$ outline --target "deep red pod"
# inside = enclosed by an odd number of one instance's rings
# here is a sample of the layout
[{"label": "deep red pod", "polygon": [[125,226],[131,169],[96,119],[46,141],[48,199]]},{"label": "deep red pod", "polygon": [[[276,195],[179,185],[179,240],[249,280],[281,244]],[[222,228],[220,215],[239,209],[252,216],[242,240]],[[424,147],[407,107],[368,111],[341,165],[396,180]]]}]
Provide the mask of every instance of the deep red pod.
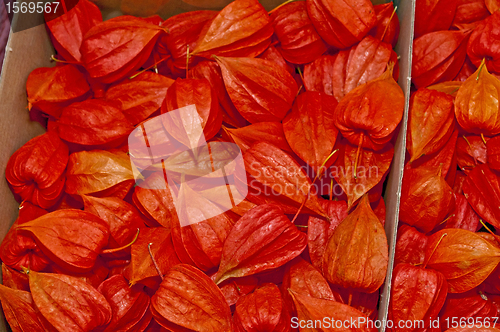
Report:
[{"label": "deep red pod", "polygon": [[445,146],[450,139],[455,129],[455,116],[453,108],[453,97],[445,93],[427,89],[420,89],[412,94],[410,105],[407,138],[407,148],[411,156],[410,163],[424,156],[438,152]]},{"label": "deep red pod", "polygon": [[415,39],[430,32],[445,30],[449,29],[453,21],[459,0],[431,0],[427,1],[417,1],[415,7],[415,25],[414,29]]},{"label": "deep red pod", "polygon": [[322,261],[324,252],[329,239],[332,236],[335,229],[347,215],[347,202],[341,200],[337,201],[321,200],[320,203],[325,211],[329,219],[329,221],[316,217],[310,216],[308,220],[308,227],[307,231],[308,239],[308,247],[311,264],[318,269],[322,269]]},{"label": "deep red pod", "polygon": [[315,29],[308,15],[305,1],[293,2],[277,8],[270,16],[274,27],[275,33],[280,43],[277,48],[288,62],[299,64],[308,63],[314,60],[326,51],[327,47]]},{"label": "deep red pod", "polygon": [[[222,115],[215,90],[211,86],[207,79],[194,79],[189,78],[185,79],[177,79],[168,90],[164,101],[161,108],[161,113],[163,114],[191,105],[195,105],[199,117],[198,121],[203,129],[204,139],[206,141],[213,137],[220,130],[222,123]],[[189,147],[191,144],[186,142],[186,133],[189,137],[190,132],[185,131],[173,130],[167,129],[169,133],[180,142]],[[191,114],[183,113],[183,121],[187,121],[187,117],[191,116]],[[200,133],[193,133],[199,136]]]},{"label": "deep red pod", "polygon": [[[487,145],[479,135],[463,135],[457,139],[457,144],[456,149],[458,166],[466,173],[467,173],[473,168],[477,165],[487,163]],[[484,139],[488,141],[489,139],[485,137]]]},{"label": "deep red pod", "polygon": [[[429,322],[437,318],[440,310],[445,302],[448,288],[446,279],[443,274],[437,271],[407,264],[398,264],[394,269],[392,277],[391,299],[389,307],[388,319],[393,321],[395,327],[403,321],[409,319],[413,321],[418,320],[422,320],[427,328],[429,327]],[[392,331],[404,332],[417,331],[413,326],[406,328],[392,329]]]},{"label": "deep red pod", "polygon": [[475,166],[465,179],[462,186],[463,192],[469,203],[483,220],[491,224],[496,228],[500,227],[500,207],[497,203],[500,199],[500,178],[497,173],[490,169],[487,164]]},{"label": "deep red pod", "polygon": [[15,195],[19,195],[22,201],[26,200],[43,208],[48,208],[55,204],[62,194],[65,182],[64,172],[68,161],[69,155],[68,148],[64,142],[60,139],[56,133],[50,132],[34,138],[29,141],[12,155],[9,160],[6,167],[6,179]]},{"label": "deep red pod", "polygon": [[381,41],[371,36],[366,36],[360,43],[338,53],[333,56],[328,55],[319,57],[311,63],[306,65],[304,69],[304,84],[307,91],[318,91],[335,96],[338,102],[348,93],[355,88],[372,80],[376,79],[382,75],[390,61],[394,63],[393,77],[396,80],[399,74],[399,67],[396,53],[392,49],[391,45]]},{"label": "deep red pod", "polygon": [[96,25],[102,22],[102,16],[98,7],[90,1],[86,0],[82,0],[77,2],[72,9],[56,18],[52,17],[55,13],[44,12],[47,28],[51,31],[50,36],[53,44],[58,53],[64,60],[72,62],[81,62],[81,54],[80,49],[84,37],[89,30]]},{"label": "deep red pod", "polygon": [[338,134],[338,129],[334,126],[333,118],[337,102],[335,98],[320,92],[306,91],[297,97],[290,113],[283,120],[283,128],[284,134],[293,151],[306,163],[317,171],[321,167],[333,150]]},{"label": "deep red pod", "polygon": [[[345,58],[347,58],[348,53],[345,51],[341,51],[333,55],[324,55],[316,59],[312,62],[304,66],[304,71],[303,75],[304,79],[304,86],[307,91],[314,91],[323,92],[329,95],[337,97],[337,102],[342,96],[338,93],[336,94],[334,90],[333,75],[337,57],[342,57],[339,63]],[[341,74],[341,77],[346,76],[342,70]]]},{"label": "deep red pod", "polygon": [[414,228],[414,227],[403,224],[399,228],[397,234],[396,249],[395,253],[394,264],[405,263],[416,265],[424,263],[425,256],[425,252],[428,242],[428,236]]},{"label": "deep red pod", "polygon": [[36,244],[33,239],[18,232],[17,227],[18,226],[35,219],[46,214],[46,211],[28,202],[25,202],[21,204],[18,217],[5,236],[0,246],[0,258],[4,264],[19,271],[24,267],[39,271],[43,269],[51,262]]},{"label": "deep red pod", "polygon": [[134,126],[145,120],[159,110],[164,99],[168,88],[174,83],[174,80],[164,76],[147,71],[132,79],[125,79],[116,84],[109,87],[104,95],[104,99],[109,101],[119,108],[130,123]]},{"label": "deep red pod", "polygon": [[85,35],[80,50],[82,54],[82,61],[85,68],[89,73],[91,77],[103,83],[112,83],[131,74],[141,67],[147,60],[157,41],[160,36],[165,33],[165,28],[151,23],[144,19],[131,16],[119,16],[96,25],[89,30]]},{"label": "deep red pod", "polygon": [[457,7],[454,18],[452,24],[453,26],[457,26],[463,24],[468,24],[480,21],[486,18],[489,14],[485,1],[486,0],[458,0]]},{"label": "deep red pod", "polygon": [[197,79],[201,79],[204,78],[208,80],[212,88],[216,93],[221,107],[223,122],[227,123],[234,127],[239,128],[248,125],[248,122],[243,118],[234,105],[229,96],[226,90],[219,65],[215,62],[206,60],[199,63],[189,71],[189,77]]},{"label": "deep red pod", "polygon": [[455,193],[455,209],[451,214],[449,219],[445,222],[445,228],[460,228],[476,232],[482,227],[479,216],[477,214],[472,208],[463,194]]},{"label": "deep red pod", "polygon": [[72,143],[77,147],[91,150],[100,147],[107,148],[116,147],[121,144],[132,131],[133,127],[122,112],[113,102],[95,99],[90,99],[79,103],[75,103],[63,109],[60,119],[57,122],[57,131],[59,135],[64,141]]},{"label": "deep red pod", "polygon": [[459,72],[465,60],[467,48],[467,39],[472,30],[460,30],[458,31],[439,31],[428,33],[416,39],[413,44],[412,81],[418,88],[425,87],[437,83],[452,80]]},{"label": "deep red pod", "polygon": [[440,326],[446,329],[453,327],[453,317],[459,317],[465,320],[473,318],[476,323],[484,323],[497,315],[497,308],[493,301],[492,301],[483,293],[475,289],[464,293],[456,294],[448,294],[446,301],[440,313]]},{"label": "deep red pod", "polygon": [[188,49],[192,51],[195,48],[201,32],[206,23],[213,19],[217,15],[217,11],[203,10],[199,11],[192,11],[175,15],[169,18],[162,23],[161,26],[167,28],[169,33],[164,37],[159,40],[159,44],[155,47],[164,47],[168,49],[173,59],[173,66],[180,70],[186,70],[186,65],[188,59],[190,67],[194,62],[200,58],[192,57],[187,58]]},{"label": "deep red pod", "polygon": [[285,332],[290,331],[290,316],[285,305],[278,287],[274,284],[270,283],[266,283],[258,288],[252,293],[240,298],[236,304],[235,311],[233,318],[233,329],[236,331],[257,331],[261,330],[281,332]]},{"label": "deep red pod", "polygon": [[29,271],[29,278],[30,288],[34,303],[44,317],[59,331],[75,332],[88,331],[103,327],[109,323],[112,317],[112,311],[110,306],[105,297],[94,288],[78,278],[61,274],[41,273],[33,271]]},{"label": "deep red pod", "polygon": [[[139,285],[130,287],[126,279],[121,275],[115,275],[104,281],[97,289],[106,299],[110,305],[113,314],[111,320],[103,332],[126,331],[135,331],[141,321],[146,315],[149,308],[150,298]],[[151,314],[148,319],[151,320]]]},{"label": "deep red pod", "polygon": [[487,160],[490,167],[491,168],[496,170],[500,170],[500,136],[497,136],[487,141],[486,145],[487,149]]},{"label": "deep red pod", "polygon": [[368,0],[353,1],[351,0],[344,1],[338,0],[329,1],[325,0],[307,0],[307,9],[309,16],[320,36],[329,44],[340,49],[348,47],[360,41],[376,24],[376,15],[372,3]]},{"label": "deep red pod", "polygon": [[269,15],[262,5],[256,0],[237,0],[230,3],[224,8],[211,20],[204,25],[192,54],[203,57],[209,58],[213,55],[232,57],[254,57],[262,52],[270,45],[273,32],[271,21]]},{"label": "deep red pod", "polygon": [[475,66],[479,66],[484,57],[486,60],[486,65],[489,70],[500,75],[500,11],[497,11],[479,23],[472,33],[467,45],[467,53],[470,59]]}]

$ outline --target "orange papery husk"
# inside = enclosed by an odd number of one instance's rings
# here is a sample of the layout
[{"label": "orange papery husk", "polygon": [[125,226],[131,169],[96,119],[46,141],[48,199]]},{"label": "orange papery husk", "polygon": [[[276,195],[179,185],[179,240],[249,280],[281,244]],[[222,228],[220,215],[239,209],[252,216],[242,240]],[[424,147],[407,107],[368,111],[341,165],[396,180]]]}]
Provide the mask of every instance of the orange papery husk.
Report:
[{"label": "orange papery husk", "polygon": [[493,136],[500,133],[500,80],[493,75],[489,73],[484,58],[483,61],[475,73],[464,82],[458,91],[455,101],[455,114],[458,124],[466,131],[470,133],[487,136]]},{"label": "orange papery husk", "polygon": [[347,216],[348,209],[346,201],[338,200],[340,201],[321,200],[320,203],[328,216],[328,220],[321,218],[310,216],[308,220],[308,227],[307,231],[308,239],[308,247],[311,264],[316,268],[320,270],[322,269],[323,259],[323,255],[330,237],[332,236],[335,229]]},{"label": "orange papery husk", "polygon": [[167,77],[147,71],[132,79],[127,79],[109,87],[105,94],[104,99],[113,103],[120,109],[127,120],[134,126],[144,121],[160,109],[162,103],[165,98],[166,93],[168,89],[175,81]]},{"label": "orange papery husk", "polygon": [[489,317],[493,317],[497,316],[498,309],[494,302],[477,289],[475,289],[468,292],[457,294],[449,294],[440,314],[440,326],[445,328],[450,328],[453,326],[451,322],[454,317],[459,317],[470,321],[472,317],[476,323],[483,324],[489,320]]},{"label": "orange papery husk", "polygon": [[47,68],[43,67],[35,69],[31,72],[26,83],[26,88],[29,102],[28,106],[29,110],[37,109],[48,115],[52,116],[57,119],[61,116],[61,109],[75,102],[79,102],[89,98],[91,94],[89,86],[84,75],[74,65],[64,65]]},{"label": "orange papery husk", "polygon": [[72,150],[104,148],[115,148],[124,142],[126,138],[133,130],[133,126],[114,102],[96,99],[89,99],[82,102],[72,104],[62,110],[61,116],[56,123],[58,133],[61,139],[71,144]]},{"label": "orange papery husk", "polygon": [[339,286],[369,293],[377,291],[384,282],[388,263],[388,248],[387,239],[382,224],[369,205],[368,195],[365,195],[354,211],[345,218],[334,231],[332,236],[329,240],[323,256],[323,273],[326,279],[332,283]]},{"label": "orange papery husk", "polygon": [[283,299],[287,308],[290,313],[296,314],[296,309],[292,297],[288,291],[289,289],[298,293],[316,298],[335,301],[343,303],[342,297],[338,293],[333,291],[326,279],[322,276],[321,272],[306,261],[299,257],[290,262],[286,270],[281,287],[281,291]]},{"label": "orange papery husk", "polygon": [[244,118],[251,123],[267,121],[281,121],[291,108],[298,91],[297,83],[289,72],[273,62],[266,60],[255,58],[237,58],[215,57],[221,69],[222,74],[227,91],[235,107]]},{"label": "orange papery husk", "polygon": [[41,313],[58,331],[76,332],[87,331],[91,331],[96,328],[103,327],[110,322],[112,315],[111,307],[103,295],[90,285],[78,278],[61,274],[41,273],[33,271],[28,271],[31,292],[34,302]]},{"label": "orange papery husk", "polygon": [[171,330],[218,332],[231,332],[231,312],[222,293],[217,286],[209,277],[199,270],[191,266],[183,264],[179,264],[171,268],[165,275],[159,289],[151,299],[151,310],[156,321],[162,326]]},{"label": "orange papery husk", "polygon": [[404,96],[402,90],[392,77],[392,67],[390,67],[378,78],[359,86],[348,93],[339,103],[336,109],[334,117],[334,123],[344,137],[352,144],[356,146],[376,150],[382,149],[391,139],[403,116],[404,104]]},{"label": "orange papery husk", "polygon": [[484,239],[479,233],[475,233],[467,230],[458,229],[444,229],[433,234],[429,237],[429,241],[426,253],[425,264],[431,269],[441,272],[448,281],[448,289],[449,293],[462,293],[470,290],[478,286],[493,272],[500,262],[500,248],[497,241]]},{"label": "orange papery husk", "polygon": [[[204,139],[209,141],[220,130],[222,123],[222,116],[216,92],[211,86],[207,79],[197,79],[187,78],[185,79],[177,79],[168,89],[161,108],[161,113],[163,114],[191,105],[195,105],[197,113],[199,117],[199,121],[203,129]],[[185,134],[191,134],[185,129],[179,131],[171,129],[167,128],[168,133],[178,141],[191,148],[192,146],[186,140]],[[182,115],[183,121],[187,121],[187,115]]]},{"label": "orange papery husk", "polygon": [[301,254],[307,245],[306,235],[298,230],[283,213],[279,206],[271,204],[263,204],[250,210],[238,220],[228,235],[224,244],[220,266],[218,271],[214,278],[218,284],[227,279],[246,276],[279,267]]},{"label": "orange papery husk", "polygon": [[230,98],[226,90],[222,76],[221,70],[219,66],[216,62],[206,60],[199,63],[189,71],[189,77],[197,79],[201,79],[204,78],[208,80],[212,88],[216,93],[221,107],[223,122],[224,122],[236,128],[244,127],[249,124],[241,115],[235,107]]},{"label": "orange papery husk", "polygon": [[53,262],[70,271],[77,272],[86,272],[92,269],[103,248],[107,245],[109,237],[109,227],[103,220],[90,213],[79,210],[71,209],[65,209],[46,214],[33,220],[18,226],[18,230],[24,234],[32,237],[45,255]]},{"label": "orange papery husk", "polygon": [[57,330],[42,316],[37,308],[29,291],[17,290],[9,288],[3,285],[0,285],[0,300],[5,318],[13,332],[22,332],[26,331],[35,332],[56,332]]},{"label": "orange papery husk", "polygon": [[277,48],[285,59],[291,63],[300,64],[308,63],[314,60],[323,54],[327,49],[326,45],[318,34],[311,21],[308,15],[305,1],[300,1],[287,4],[278,8],[270,15],[279,44]]},{"label": "orange papery husk", "polygon": [[374,327],[373,322],[368,323],[369,319],[364,313],[346,304],[326,299],[315,298],[289,289],[289,292],[293,299],[297,310],[298,321],[309,322],[309,327],[314,326],[314,322],[320,321],[328,323],[323,326],[323,330],[330,331],[338,330],[334,327],[336,321],[348,322],[353,321],[358,323],[355,326],[350,324],[343,326],[341,330],[347,332],[374,332],[378,330]]},{"label": "orange papery husk", "polygon": [[217,11],[205,10],[201,10],[197,11],[191,11],[172,16],[163,22],[161,26],[168,29],[168,34],[160,39],[158,44],[155,48],[159,49],[161,47],[167,49],[172,56],[173,62],[171,65],[181,72],[186,72],[186,63],[190,66],[194,65],[193,62],[201,60],[200,58],[188,56],[188,50],[194,50],[199,39],[203,27],[217,15]]},{"label": "orange papery husk", "polygon": [[334,126],[333,117],[337,103],[335,98],[324,93],[312,91],[306,91],[298,96],[292,108],[292,110],[283,121],[283,129],[285,137],[293,151],[304,161],[317,172],[331,153],[335,145],[338,134],[338,129]]},{"label": "orange papery husk", "polygon": [[396,63],[393,72],[394,79],[398,79],[399,71],[397,56],[390,45],[371,36],[367,36],[358,44],[353,46],[347,50],[343,50],[333,56],[328,55],[319,57],[313,62],[304,66],[304,84],[307,91],[318,91],[335,96],[338,102],[349,92],[360,85],[376,79],[382,75],[390,62]]},{"label": "orange papery husk", "polygon": [[123,199],[129,191],[135,182],[130,161],[130,157],[124,152],[120,151],[114,151],[95,150],[91,151],[82,151],[71,154],[68,164],[67,173],[66,193],[76,196],[85,195],[92,195],[98,197],[104,197],[111,196]]},{"label": "orange papery husk", "polygon": [[411,168],[406,165],[403,180],[401,195],[400,219],[407,224],[415,227],[422,232],[427,233],[434,229],[440,223],[454,210],[454,198],[453,191],[442,176],[440,167],[430,166],[423,166],[416,168]]},{"label": "orange papery husk", "polygon": [[191,54],[202,57],[209,58],[213,55],[229,57],[254,57],[263,52],[270,45],[273,32],[271,20],[267,12],[261,4],[256,0],[237,0],[230,3],[217,14],[212,20],[208,21],[202,29],[199,38],[196,42],[196,46]]}]

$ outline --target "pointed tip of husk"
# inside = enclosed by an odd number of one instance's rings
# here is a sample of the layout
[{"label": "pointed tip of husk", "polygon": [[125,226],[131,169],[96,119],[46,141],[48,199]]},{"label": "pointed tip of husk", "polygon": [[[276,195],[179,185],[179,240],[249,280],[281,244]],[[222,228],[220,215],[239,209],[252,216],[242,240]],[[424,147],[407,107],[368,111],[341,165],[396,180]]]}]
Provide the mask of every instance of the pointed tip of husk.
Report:
[{"label": "pointed tip of husk", "polygon": [[486,60],[487,59],[483,58],[480,65],[476,71],[476,80],[477,82],[480,78],[481,77],[490,74],[487,68],[486,61]]},{"label": "pointed tip of husk", "polygon": [[386,71],[380,76],[381,81],[382,80],[390,79],[392,78],[393,80],[393,74],[395,66],[395,62],[390,61],[387,65]]}]

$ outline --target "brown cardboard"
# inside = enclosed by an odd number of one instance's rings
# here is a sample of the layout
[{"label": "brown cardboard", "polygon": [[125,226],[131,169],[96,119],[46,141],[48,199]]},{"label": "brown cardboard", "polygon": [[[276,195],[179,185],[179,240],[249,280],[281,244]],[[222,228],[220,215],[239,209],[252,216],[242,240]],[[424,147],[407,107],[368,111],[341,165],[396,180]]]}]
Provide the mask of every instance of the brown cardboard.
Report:
[{"label": "brown cardboard", "polygon": [[[44,131],[40,124],[29,121],[29,113],[27,109],[26,80],[29,73],[36,68],[46,66],[51,66],[50,57],[53,52],[52,46],[43,25],[10,35],[6,50],[6,54],[0,81],[0,168],[0,203],[0,215],[2,219],[0,223],[0,237],[3,238],[16,217],[18,205],[9,189],[5,180],[5,170],[9,157],[28,140]],[[15,19],[13,25],[17,24]]]},{"label": "brown cardboard", "polygon": [[[25,88],[26,80],[30,72],[35,68],[53,66],[50,57],[54,52],[44,26],[40,25],[34,28],[11,34],[8,42],[2,75],[0,77],[0,208],[0,239],[2,239],[17,216],[18,203],[14,199],[5,180],[5,167],[10,156],[27,141],[43,132],[43,128],[38,123],[29,121]],[[385,283],[383,287],[379,310],[379,321],[386,321],[388,307],[396,237],[404,162],[406,139],[406,129],[411,79],[411,59],[413,39],[414,12],[415,0],[399,2],[397,12],[401,25],[400,38],[395,50],[400,57],[400,72],[399,83],[405,94],[406,99],[404,116],[395,147],[395,154],[389,178],[385,197],[387,211],[385,228],[389,245],[389,266]],[[8,331],[2,319],[0,320],[0,332]],[[14,18],[13,25],[20,24],[19,16]],[[387,1],[374,0],[373,3],[382,3]],[[41,17],[29,19],[40,19]],[[381,332],[386,330],[381,328]]]}]

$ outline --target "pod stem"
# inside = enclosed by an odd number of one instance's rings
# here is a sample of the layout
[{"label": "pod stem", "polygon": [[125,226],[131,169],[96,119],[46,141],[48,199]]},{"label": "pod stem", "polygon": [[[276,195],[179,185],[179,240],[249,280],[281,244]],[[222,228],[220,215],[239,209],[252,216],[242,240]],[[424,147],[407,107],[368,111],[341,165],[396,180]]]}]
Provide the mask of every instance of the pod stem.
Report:
[{"label": "pod stem", "polygon": [[487,144],[487,142],[482,132],[481,135],[480,134],[482,140],[485,145]]},{"label": "pod stem", "polygon": [[384,39],[385,35],[392,20],[396,12],[398,7],[396,6],[395,6],[393,11],[391,15],[385,28],[381,38],[380,39],[382,42]]},{"label": "pod stem", "polygon": [[190,53],[189,52],[189,43],[187,46],[186,64],[186,78],[189,78],[188,68],[189,66]]},{"label": "pod stem", "polygon": [[425,269],[425,268],[435,252],[437,248],[443,239],[443,238],[449,234],[445,233],[441,236],[441,237],[436,245],[433,250],[430,256],[429,257],[429,258],[422,267]]},{"label": "pod stem", "polygon": [[353,173],[354,179],[357,179],[357,170],[358,162],[360,155],[362,145],[364,137],[364,133],[361,133],[360,136],[357,150],[355,159],[354,170],[354,175]]},{"label": "pod stem", "polygon": [[136,241],[139,235],[140,231],[139,227],[137,230],[137,232],[134,238],[130,243],[118,248],[108,249],[102,251],[103,254],[108,254],[118,252],[127,248],[133,245]]},{"label": "pod stem", "polygon": [[277,10],[283,6],[285,6],[285,5],[295,1],[296,0],[288,0],[286,1],[270,11],[267,13],[270,15]]},{"label": "pod stem", "polygon": [[53,61],[54,61],[58,63],[71,64],[76,65],[80,65],[80,63],[78,62],[67,61],[58,59],[53,55],[51,55],[50,60]]},{"label": "pod stem", "polygon": [[336,149],[327,157],[320,167],[319,170],[313,180],[305,196],[306,196],[300,207],[292,220],[293,224],[302,210],[310,195],[312,187],[315,182],[320,176],[324,167],[324,166],[333,155],[337,152],[338,152],[338,149]]},{"label": "pod stem", "polygon": [[168,59],[168,57],[166,57],[156,62],[152,65],[142,70],[130,77],[128,78],[131,79],[132,79],[138,76],[146,71],[147,71],[153,68],[156,68],[157,65],[162,62]]},{"label": "pod stem", "polygon": [[156,261],[151,250],[151,245],[154,243],[149,243],[148,246],[148,251],[151,258],[153,262],[155,268],[157,272],[161,279],[162,281],[164,278]]}]

